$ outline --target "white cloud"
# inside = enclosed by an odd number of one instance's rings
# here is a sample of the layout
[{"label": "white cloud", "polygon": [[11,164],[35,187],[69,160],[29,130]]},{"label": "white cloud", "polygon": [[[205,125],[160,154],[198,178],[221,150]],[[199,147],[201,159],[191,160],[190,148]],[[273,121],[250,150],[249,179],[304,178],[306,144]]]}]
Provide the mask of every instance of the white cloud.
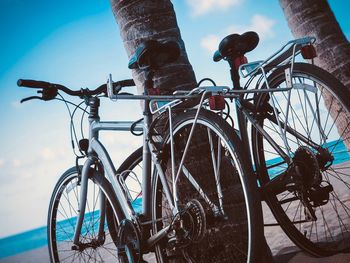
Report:
[{"label": "white cloud", "polygon": [[55,153],[52,149],[47,147],[48,148],[43,148],[40,152],[40,156],[45,160],[52,160],[56,158],[56,154]]},{"label": "white cloud", "polygon": [[220,39],[219,38],[217,35],[208,35],[201,40],[200,45],[205,49],[210,51],[211,52],[215,52],[215,50],[217,50]]},{"label": "white cloud", "polygon": [[203,38],[200,43],[202,47],[212,53],[218,48],[219,41],[225,36],[230,34],[237,33],[241,34],[247,31],[254,31],[258,33],[261,40],[271,38],[275,36],[273,29],[273,27],[276,21],[268,17],[259,14],[255,14],[251,19],[249,25],[232,25],[223,30],[221,34],[215,35],[211,34]]},{"label": "white cloud", "polygon": [[22,161],[18,159],[13,159],[12,161],[12,165],[15,167],[20,167],[22,165]]},{"label": "white cloud", "polygon": [[225,31],[226,34],[239,33],[239,34],[243,33],[247,31],[254,31],[258,33],[260,38],[260,39],[264,39],[274,37],[275,33],[274,35],[273,27],[276,22],[276,21],[268,17],[259,14],[255,14],[251,19],[250,24],[248,25],[233,25],[228,27]]},{"label": "white cloud", "polygon": [[0,167],[2,167],[3,166],[5,162],[4,159],[0,159]]},{"label": "white cloud", "polygon": [[244,1],[242,0],[186,0],[188,5],[192,8],[192,13],[194,16],[198,16],[206,14],[212,11],[216,11],[217,10],[221,11],[225,10],[230,7],[239,5]]}]

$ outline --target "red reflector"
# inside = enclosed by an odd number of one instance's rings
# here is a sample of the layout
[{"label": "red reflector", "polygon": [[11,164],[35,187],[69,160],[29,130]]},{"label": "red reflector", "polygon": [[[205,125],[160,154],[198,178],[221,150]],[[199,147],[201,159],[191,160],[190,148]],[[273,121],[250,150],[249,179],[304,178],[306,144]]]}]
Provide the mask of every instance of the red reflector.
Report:
[{"label": "red reflector", "polygon": [[223,96],[218,95],[214,95],[209,97],[209,105],[211,110],[223,110],[225,107],[225,101]]},{"label": "red reflector", "polygon": [[301,53],[304,59],[312,59],[316,57],[317,56],[316,51],[314,46],[310,44],[310,45],[303,46],[301,49]]},{"label": "red reflector", "polygon": [[244,56],[240,56],[236,57],[234,61],[235,67],[237,69],[237,71],[240,65],[248,63],[248,61],[246,57]]}]

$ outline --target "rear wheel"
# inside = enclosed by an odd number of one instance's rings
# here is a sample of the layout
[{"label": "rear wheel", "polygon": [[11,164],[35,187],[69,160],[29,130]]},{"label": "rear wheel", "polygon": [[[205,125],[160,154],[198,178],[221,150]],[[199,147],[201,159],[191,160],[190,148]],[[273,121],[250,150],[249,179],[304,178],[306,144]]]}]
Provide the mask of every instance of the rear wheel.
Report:
[{"label": "rear wheel", "polygon": [[[175,184],[179,211],[174,215],[170,208],[170,203],[160,179],[160,175],[156,173],[153,179],[152,194],[152,207],[153,235],[165,228],[169,227],[168,233],[156,246],[156,254],[158,262],[257,262],[257,247],[263,237],[262,228],[261,207],[257,195],[256,184],[248,167],[241,148],[239,139],[232,128],[214,113],[202,110],[198,117],[197,123],[184,160],[183,167]],[[176,176],[189,136],[195,117],[195,110],[190,110],[174,118],[173,122],[174,154],[174,167],[172,167],[169,131],[163,135],[164,141],[162,159],[166,178],[170,191],[174,193],[172,175]]]},{"label": "rear wheel", "polygon": [[[266,200],[279,224],[294,243],[315,256],[326,256],[341,252],[349,251],[350,244],[350,114],[349,93],[346,88],[330,74],[319,68],[309,64],[295,63],[292,77],[293,89],[289,92],[277,92],[271,95],[256,95],[256,105],[258,109],[267,109],[274,104],[278,113],[278,122],[271,107],[259,119],[259,123],[283,150],[292,157],[293,163],[288,165],[271,145],[256,129],[252,130],[253,152],[261,186],[266,188],[264,192]],[[278,89],[287,87],[285,68],[280,68],[270,75],[269,81],[270,88]],[[278,175],[285,178],[284,184],[275,191],[269,186]],[[294,134],[290,131],[297,131],[304,139]],[[284,124],[288,125],[291,130],[284,130]],[[278,126],[279,121],[282,129]],[[286,136],[281,135],[285,132]]]},{"label": "rear wheel", "polygon": [[[128,156],[120,166],[117,171],[117,177],[116,179],[122,182],[127,197],[133,208],[136,213],[141,214],[142,212],[142,187],[141,189],[142,181],[142,151],[143,147],[140,147]],[[117,231],[119,223],[114,216],[112,208],[108,206],[107,210],[108,228],[110,229],[113,240],[118,240],[117,233],[118,235],[118,231]]]},{"label": "rear wheel", "polygon": [[[73,245],[73,239],[75,231],[77,219],[79,213],[80,193],[81,191],[80,176],[75,166],[65,172],[58,181],[52,195],[48,213],[48,244],[51,262],[114,262],[118,261],[118,257],[117,248],[113,239],[116,233],[111,233],[107,226],[105,214],[101,213],[106,208],[113,211],[111,204],[116,202],[112,194],[112,190],[108,181],[102,176],[96,175],[88,179],[88,191],[85,215],[79,240],[81,244],[78,246]],[[99,228],[101,228],[103,234],[99,235]],[[117,232],[117,229],[112,230]]]}]

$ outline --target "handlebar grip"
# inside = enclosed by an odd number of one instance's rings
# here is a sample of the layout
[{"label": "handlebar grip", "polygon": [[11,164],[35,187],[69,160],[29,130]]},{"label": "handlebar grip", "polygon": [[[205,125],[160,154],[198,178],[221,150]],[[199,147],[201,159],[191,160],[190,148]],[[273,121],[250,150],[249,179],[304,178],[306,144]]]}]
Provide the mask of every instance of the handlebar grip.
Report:
[{"label": "handlebar grip", "polygon": [[26,79],[18,79],[17,84],[19,86],[33,88],[48,88],[53,85],[52,84],[48,82],[43,81],[39,81]]},{"label": "handlebar grip", "polygon": [[126,79],[128,80],[123,80],[116,82],[118,83],[120,87],[126,87],[135,86],[135,83],[133,79]]}]

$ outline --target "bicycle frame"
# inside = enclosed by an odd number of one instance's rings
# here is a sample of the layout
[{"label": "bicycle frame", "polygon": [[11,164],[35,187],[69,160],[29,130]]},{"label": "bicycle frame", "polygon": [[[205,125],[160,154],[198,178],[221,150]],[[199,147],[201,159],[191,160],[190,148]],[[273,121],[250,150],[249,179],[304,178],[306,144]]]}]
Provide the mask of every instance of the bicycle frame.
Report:
[{"label": "bicycle frame", "polygon": [[[151,214],[151,197],[149,196],[151,192],[151,171],[152,161],[156,168],[165,194],[169,201],[169,205],[174,216],[179,212],[177,194],[171,194],[177,192],[176,184],[181,170],[194,186],[199,186],[196,181],[183,165],[183,161],[186,155],[186,150],[183,156],[176,175],[173,168],[173,182],[171,191],[168,185],[165,174],[157,157],[155,148],[148,138],[149,129],[152,119],[152,115],[156,112],[151,112],[150,108],[151,100],[159,100],[174,99],[159,110],[165,109],[169,112],[170,128],[170,133],[173,129],[171,115],[172,107],[180,103],[182,98],[194,98],[199,96],[190,94],[185,95],[165,96],[131,95],[121,95],[117,99],[143,99],[145,103],[143,113],[144,119],[143,123],[137,123],[130,121],[101,121],[98,112],[99,102],[99,98],[95,97],[89,98],[90,113],[89,114],[89,145],[87,159],[83,167],[81,177],[81,187],[79,208],[80,212],[78,216],[73,241],[75,245],[79,245],[79,238],[84,218],[88,188],[87,184],[89,176],[90,167],[98,161],[100,161],[104,169],[104,173],[111,184],[117,199],[123,218],[138,223],[137,215],[134,211],[129,201],[120,181],[116,179],[117,172],[106,149],[99,140],[99,131],[129,131],[132,129],[136,131],[143,131],[143,144],[142,191],[143,195],[142,202],[143,214],[144,218],[149,219]],[[150,237],[146,242],[149,247],[153,246],[159,240],[166,235],[169,228],[168,226],[154,236]],[[206,94],[207,93],[203,91],[197,112],[196,119],[199,113]],[[171,151],[172,164],[174,168],[174,151],[172,137],[171,133]],[[103,234],[103,230],[104,220],[101,219],[99,228],[99,239]],[[104,219],[106,211],[102,208],[99,215]],[[202,190],[203,198],[209,202],[211,202]],[[196,123],[195,119],[192,129],[192,135]],[[100,202],[105,202],[102,197]],[[211,88],[217,90],[217,86]],[[189,145],[191,134],[187,144]],[[104,208],[104,203],[100,206]]]},{"label": "bicycle frame", "polygon": [[[243,88],[234,86],[232,92],[235,93],[238,91],[249,93],[254,90],[256,94],[263,91],[257,87],[252,90],[248,90],[249,87],[253,79],[258,76],[265,83],[266,87],[265,91],[271,95],[275,92],[282,91],[288,91],[289,96],[292,88],[304,88],[302,87],[297,87],[291,83],[295,58],[300,52],[301,48],[305,45],[312,44],[316,39],[312,37],[307,37],[290,41],[274,54],[264,61],[259,61],[241,65],[238,70],[241,77],[251,77],[249,79]],[[288,150],[286,153],[263,128],[258,122],[258,120],[252,115],[250,110],[242,104],[244,93],[240,96],[235,98],[235,102],[237,107],[236,116],[237,114],[238,127],[244,149],[247,153],[250,153],[250,144],[248,136],[248,131],[247,122],[249,121],[254,128],[260,133],[288,165],[293,161]],[[268,116],[269,120],[275,123],[279,128],[284,144],[285,149],[290,149],[286,137],[287,132],[291,134],[308,145],[316,149],[320,146],[314,142],[309,138],[307,138],[291,127],[286,123],[284,123],[278,119],[278,114],[274,100],[272,100],[273,116]],[[287,65],[291,65],[285,69],[287,88],[271,89],[268,82],[267,71],[273,71],[278,68]],[[268,187],[277,187],[280,183],[279,178],[283,175],[279,174],[269,183]],[[288,99],[288,105],[290,105],[290,96]],[[250,162],[252,168],[254,163]]]},{"label": "bicycle frame", "polygon": [[[74,237],[74,244],[79,245],[79,238],[84,218],[87,194],[87,182],[88,180],[90,167],[95,163],[97,159],[101,161],[102,164],[119,202],[119,204],[124,216],[128,219],[132,219],[135,217],[135,213],[129,204],[126,197],[123,193],[123,189],[119,181],[114,178],[117,173],[116,170],[107,151],[103,145],[98,139],[100,131],[130,131],[133,122],[129,121],[117,122],[102,122],[99,117],[98,112],[90,112],[89,121],[89,142],[88,157],[83,167],[81,177],[81,188],[79,208],[80,212],[77,220]],[[137,124],[134,129],[141,132],[144,128],[142,124]],[[102,218],[104,218],[105,211],[101,209],[100,213]],[[104,224],[104,220],[101,220],[100,224]],[[97,99],[96,101],[92,101],[93,104],[97,103]],[[91,98],[92,100],[97,98]],[[101,199],[103,203],[103,198],[101,198]],[[105,206],[101,205],[102,208]]]}]

